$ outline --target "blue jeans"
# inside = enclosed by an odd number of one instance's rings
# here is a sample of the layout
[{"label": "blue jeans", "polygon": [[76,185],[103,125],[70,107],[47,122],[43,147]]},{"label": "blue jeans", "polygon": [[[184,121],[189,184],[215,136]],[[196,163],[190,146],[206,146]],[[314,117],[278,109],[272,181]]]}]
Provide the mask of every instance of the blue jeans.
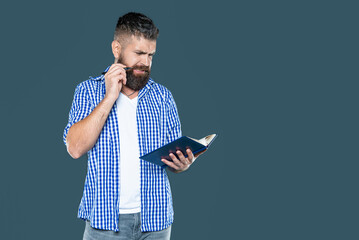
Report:
[{"label": "blue jeans", "polygon": [[104,230],[92,228],[89,221],[86,221],[85,232],[84,230],[83,240],[131,240],[129,239],[138,240],[146,239],[149,240],[169,240],[171,232],[171,225],[166,229],[160,231],[152,232],[141,232],[141,217],[139,212],[134,214],[120,214],[119,223],[119,232],[116,232],[108,230]]}]

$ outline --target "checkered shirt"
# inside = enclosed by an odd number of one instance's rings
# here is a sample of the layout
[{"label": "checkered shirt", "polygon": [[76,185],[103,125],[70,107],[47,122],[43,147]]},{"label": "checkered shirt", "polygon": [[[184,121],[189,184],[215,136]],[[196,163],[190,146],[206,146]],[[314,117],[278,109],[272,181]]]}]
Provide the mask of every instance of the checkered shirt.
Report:
[{"label": "checkered shirt", "polygon": [[[119,159],[120,155],[119,130],[115,103],[94,147],[88,151],[88,165],[83,194],[78,211],[78,218],[90,220],[92,227],[107,230],[120,231],[118,226],[119,214]],[[174,140],[181,136],[181,126],[175,102],[170,91],[150,78],[146,86],[139,92],[136,118],[137,122],[139,148],[141,156]],[[158,231],[166,228],[173,223],[173,209],[171,189],[165,168],[140,160],[141,186],[141,231]],[[75,123],[89,115],[105,96],[105,82],[104,75],[95,78],[91,77],[77,86],[75,91],[74,98],[70,111],[68,123],[64,130],[63,139],[66,145],[66,138],[69,128]]]}]

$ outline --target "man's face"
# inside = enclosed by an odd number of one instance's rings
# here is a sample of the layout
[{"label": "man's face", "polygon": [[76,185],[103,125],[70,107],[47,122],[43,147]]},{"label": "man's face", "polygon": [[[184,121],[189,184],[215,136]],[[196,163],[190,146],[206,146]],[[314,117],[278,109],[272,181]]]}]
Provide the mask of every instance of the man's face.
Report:
[{"label": "man's face", "polygon": [[156,40],[149,40],[142,37],[139,38],[131,35],[131,39],[129,42],[121,51],[119,58],[117,62],[125,65],[128,67],[132,67],[132,69],[126,71],[126,77],[127,79],[126,86],[133,90],[137,91],[143,88],[147,83],[149,78],[152,62],[152,58],[155,52],[156,48]]}]

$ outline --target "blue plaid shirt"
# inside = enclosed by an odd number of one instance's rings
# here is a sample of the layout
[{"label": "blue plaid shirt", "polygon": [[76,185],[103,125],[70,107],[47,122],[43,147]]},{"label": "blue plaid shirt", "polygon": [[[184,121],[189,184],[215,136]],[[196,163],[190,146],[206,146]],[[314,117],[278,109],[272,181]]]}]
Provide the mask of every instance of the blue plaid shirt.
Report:
[{"label": "blue plaid shirt", "polygon": [[[118,121],[115,103],[94,147],[88,151],[88,166],[84,189],[78,212],[78,218],[90,220],[92,227],[107,230],[119,231],[118,223],[119,219],[119,162],[120,150]],[[140,90],[138,97],[137,116],[138,139],[140,155],[143,155],[181,136],[181,127],[176,105],[170,91],[163,86],[156,83],[150,78],[146,86]],[[158,231],[166,228],[173,223],[173,210],[171,189],[165,168],[140,160],[141,184],[141,231]],[[63,138],[66,145],[66,138],[69,128],[75,123],[89,115],[105,96],[105,80],[103,75],[95,78],[90,77],[90,79],[79,84],[76,88],[67,126],[64,131]]]}]

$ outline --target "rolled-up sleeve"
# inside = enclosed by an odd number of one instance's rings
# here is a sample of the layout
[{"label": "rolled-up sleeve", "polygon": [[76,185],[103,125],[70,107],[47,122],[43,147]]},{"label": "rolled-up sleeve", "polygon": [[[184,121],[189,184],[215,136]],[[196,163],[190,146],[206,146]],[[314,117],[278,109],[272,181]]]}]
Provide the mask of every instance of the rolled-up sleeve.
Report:
[{"label": "rolled-up sleeve", "polygon": [[72,125],[88,116],[91,112],[91,106],[90,104],[88,92],[81,82],[77,87],[76,86],[74,97],[71,108],[69,114],[68,124],[66,126],[64,130],[63,136],[63,140],[66,146],[66,138],[69,130]]}]

